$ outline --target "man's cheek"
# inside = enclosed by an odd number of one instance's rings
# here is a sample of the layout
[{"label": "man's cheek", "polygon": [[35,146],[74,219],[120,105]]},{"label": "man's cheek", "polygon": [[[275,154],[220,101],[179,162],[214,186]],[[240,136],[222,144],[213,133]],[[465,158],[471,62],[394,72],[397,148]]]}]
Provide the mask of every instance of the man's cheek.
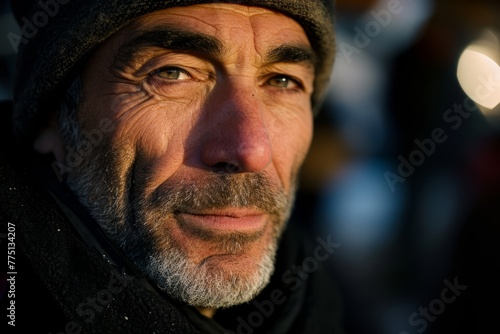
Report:
[{"label": "man's cheek", "polygon": [[148,105],[139,105],[126,110],[118,110],[111,113],[111,121],[113,124],[114,131],[110,132],[109,136],[115,145],[124,146],[136,146],[144,137],[148,138],[161,133],[160,129],[165,129],[165,124],[161,123],[161,118],[157,117],[158,113],[153,103]]},{"label": "man's cheek", "polygon": [[294,182],[294,178],[298,171],[300,165],[302,161],[302,157],[297,155],[293,148],[289,146],[287,147],[280,144],[279,146],[273,146],[273,161],[272,165],[274,169],[269,173],[276,173],[279,183],[287,193],[290,191],[292,187]]},{"label": "man's cheek", "polygon": [[312,142],[313,133],[312,120],[308,117],[294,117],[292,118],[283,120],[280,122],[275,122],[274,127],[269,129],[270,133],[272,133],[273,147],[274,152],[278,151],[285,155],[296,157],[302,160],[306,155]]}]

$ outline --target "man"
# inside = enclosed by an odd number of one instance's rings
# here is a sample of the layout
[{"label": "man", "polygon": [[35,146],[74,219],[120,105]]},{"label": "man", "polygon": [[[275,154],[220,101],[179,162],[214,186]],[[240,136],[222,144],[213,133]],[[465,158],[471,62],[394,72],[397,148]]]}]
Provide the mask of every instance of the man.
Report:
[{"label": "man", "polygon": [[318,238],[317,244],[306,245],[293,226],[285,226],[292,209],[298,174],[311,142],[314,111],[319,108],[333,63],[333,4],[329,1],[86,1],[25,1],[11,3],[23,35],[19,37],[19,54],[13,104],[12,133],[17,148],[4,149],[2,165],[1,216],[7,230],[17,233],[10,244],[18,257],[7,279],[16,280],[16,299],[7,297],[16,309],[9,319],[19,328],[37,319],[37,332],[98,333],[340,333],[338,308],[333,286],[321,265],[337,248],[330,238]]}]

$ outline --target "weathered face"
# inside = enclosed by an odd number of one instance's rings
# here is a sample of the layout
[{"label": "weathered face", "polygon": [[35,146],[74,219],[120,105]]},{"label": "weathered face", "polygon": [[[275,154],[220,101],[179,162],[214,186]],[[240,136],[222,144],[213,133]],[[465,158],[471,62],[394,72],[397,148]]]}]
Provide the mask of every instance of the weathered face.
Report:
[{"label": "weathered face", "polygon": [[225,307],[248,301],[266,285],[272,272],[277,241],[288,218],[293,201],[296,176],[308,150],[312,135],[312,113],[310,104],[314,77],[314,54],[305,33],[299,24],[286,16],[263,8],[224,4],[209,4],[162,10],[140,18],[102,45],[90,60],[83,74],[84,101],[80,104],[78,116],[81,128],[88,133],[100,128],[103,120],[112,121],[112,127],[85,161],[68,176],[68,183],[104,229],[124,250],[127,255],[159,285],[175,298],[197,307]]}]

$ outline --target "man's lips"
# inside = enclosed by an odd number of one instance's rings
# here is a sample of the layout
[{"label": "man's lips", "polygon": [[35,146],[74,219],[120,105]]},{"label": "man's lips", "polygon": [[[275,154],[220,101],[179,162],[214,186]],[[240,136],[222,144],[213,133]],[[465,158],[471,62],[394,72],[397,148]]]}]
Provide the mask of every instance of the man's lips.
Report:
[{"label": "man's lips", "polygon": [[212,231],[250,233],[260,231],[263,229],[266,223],[266,214],[261,211],[250,209],[221,209],[219,210],[207,211],[199,213],[179,212],[174,214],[184,222],[200,229],[204,229]]}]

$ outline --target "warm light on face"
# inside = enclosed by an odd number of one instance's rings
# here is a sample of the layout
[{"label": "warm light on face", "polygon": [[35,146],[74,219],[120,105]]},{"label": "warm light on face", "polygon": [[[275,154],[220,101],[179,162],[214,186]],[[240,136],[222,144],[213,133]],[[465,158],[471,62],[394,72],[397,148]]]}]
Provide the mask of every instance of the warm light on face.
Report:
[{"label": "warm light on face", "polygon": [[480,106],[487,109],[485,113],[494,109],[500,104],[500,66],[498,62],[500,59],[500,45],[494,33],[488,30],[488,34],[483,38],[468,46],[461,55],[458,65],[457,76],[462,88],[471,99]]}]

